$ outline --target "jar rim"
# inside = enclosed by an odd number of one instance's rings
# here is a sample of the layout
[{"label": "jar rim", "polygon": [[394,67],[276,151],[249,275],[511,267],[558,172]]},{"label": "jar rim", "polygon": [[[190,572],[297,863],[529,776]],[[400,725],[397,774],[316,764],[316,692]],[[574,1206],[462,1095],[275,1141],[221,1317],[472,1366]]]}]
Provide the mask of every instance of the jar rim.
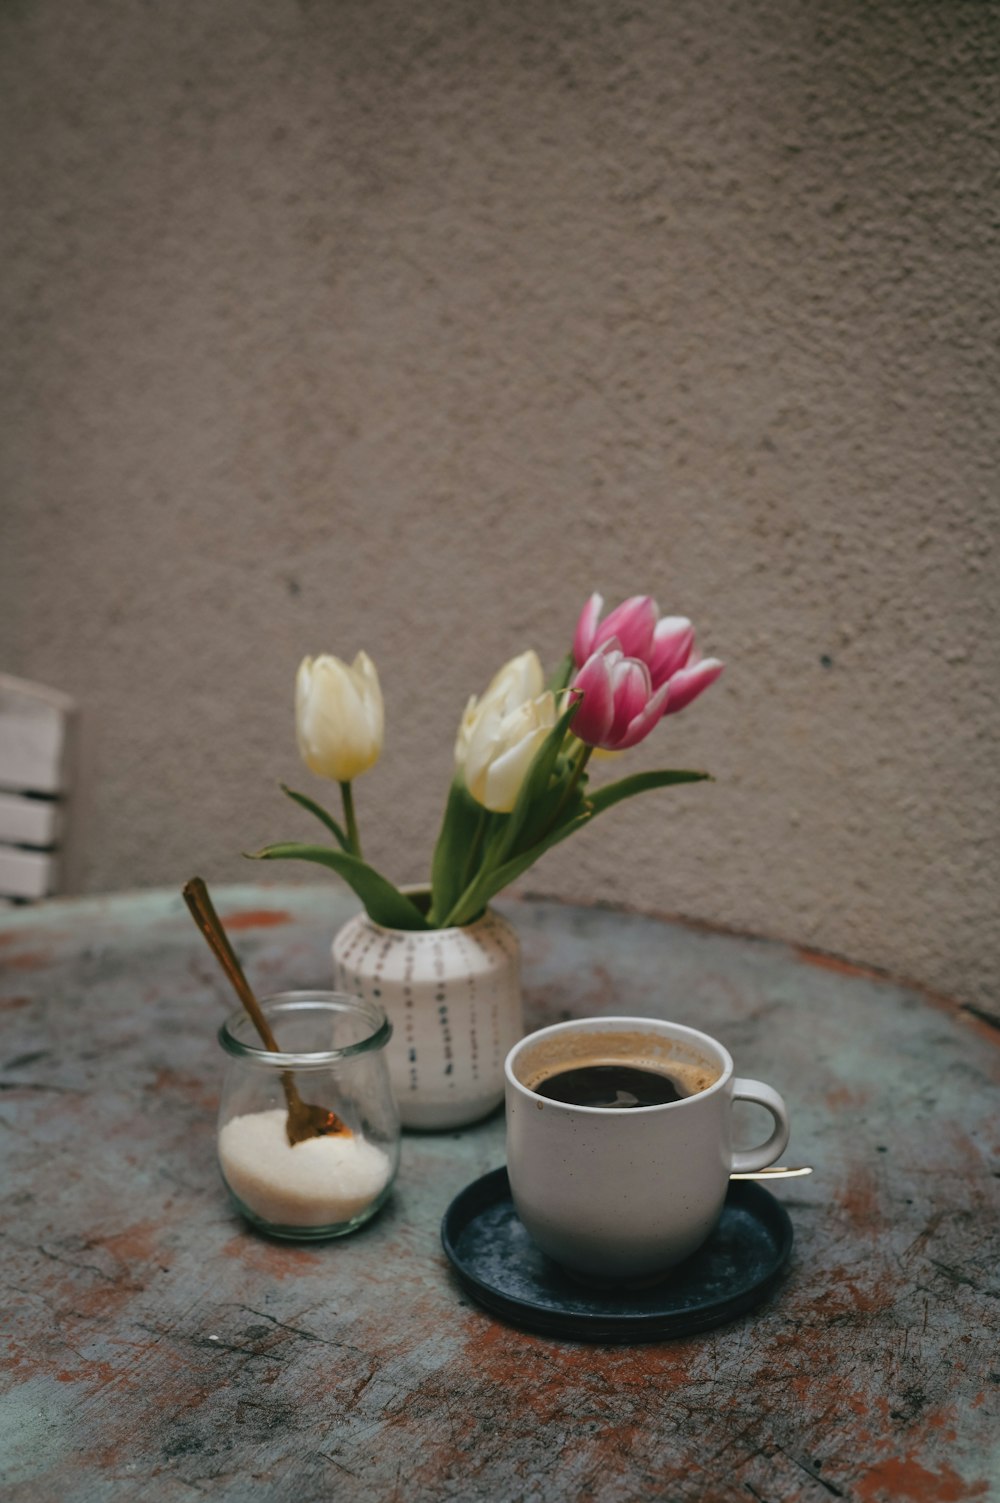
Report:
[{"label": "jar rim", "polygon": [[347,993],[319,990],[297,990],[268,995],[259,999],[266,1016],[279,1022],[282,1015],[318,1009],[327,1013],[350,1013],[363,1017],[373,1031],[364,1038],[339,1048],[316,1051],[285,1052],[268,1050],[260,1041],[251,1042],[238,1036],[237,1029],[253,1029],[252,1021],[243,1009],[235,1010],[219,1028],[217,1037],[223,1049],[232,1056],[271,1068],[305,1070],[321,1068],[384,1047],[394,1030],[384,1010],[377,1002]]}]

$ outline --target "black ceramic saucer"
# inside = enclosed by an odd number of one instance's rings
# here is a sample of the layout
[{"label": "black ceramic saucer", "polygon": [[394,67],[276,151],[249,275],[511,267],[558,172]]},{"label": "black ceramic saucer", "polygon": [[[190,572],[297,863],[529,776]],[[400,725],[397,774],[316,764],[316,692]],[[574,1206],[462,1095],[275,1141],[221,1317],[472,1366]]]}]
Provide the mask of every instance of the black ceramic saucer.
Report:
[{"label": "black ceramic saucer", "polygon": [[731,1182],[720,1223],[700,1250],[651,1288],[591,1289],[575,1281],[533,1244],[514,1210],[506,1168],[490,1172],[465,1188],[452,1202],[442,1222],[442,1245],[462,1285],[475,1300],[508,1322],[538,1332],[594,1342],[640,1342],[689,1335],[724,1324],[761,1303],[774,1288],[790,1254],[794,1234],[786,1210],[765,1190],[754,1182]]}]

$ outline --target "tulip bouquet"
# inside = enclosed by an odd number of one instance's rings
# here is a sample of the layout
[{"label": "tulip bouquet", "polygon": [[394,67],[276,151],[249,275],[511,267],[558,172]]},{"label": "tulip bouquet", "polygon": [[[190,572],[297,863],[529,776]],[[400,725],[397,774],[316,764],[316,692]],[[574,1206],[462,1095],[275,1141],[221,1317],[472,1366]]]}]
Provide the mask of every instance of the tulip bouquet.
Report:
[{"label": "tulip bouquet", "polygon": [[592,756],[625,752],[649,735],[663,717],[684,709],[721,674],[721,662],[696,656],[693,625],[684,617],[662,617],[651,596],[632,597],[601,620],[602,597],[593,594],[580,614],[571,650],[547,683],[537,653],[527,650],[500,669],[482,696],[470,699],[459,726],[455,748],[455,770],[432,863],[429,895],[405,893],[363,860],[353,800],[353,781],[377,762],[383,745],[384,711],[376,667],[363,651],[350,666],[329,655],[302,661],[296,684],[296,724],[300,752],[310,770],[341,785],[342,823],[310,797],[283,786],[287,795],[318,818],[333,838],[333,845],[273,844],[256,853],[254,859],[300,858],[333,868],[355,891],[373,921],[399,930],[433,929],[468,924],[482,913],[490,899],[528,869],[542,854],[621,801],[651,789],[703,780],[707,773],[677,770],[645,771],[590,789],[587,769]]}]

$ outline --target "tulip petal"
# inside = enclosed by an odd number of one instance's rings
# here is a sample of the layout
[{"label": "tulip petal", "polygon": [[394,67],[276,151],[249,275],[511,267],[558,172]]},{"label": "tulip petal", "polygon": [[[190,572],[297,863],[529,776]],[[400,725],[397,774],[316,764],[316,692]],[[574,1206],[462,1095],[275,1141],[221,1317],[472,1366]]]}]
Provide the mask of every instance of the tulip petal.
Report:
[{"label": "tulip petal", "polygon": [[641,711],[632,721],[623,735],[615,744],[614,750],[625,750],[635,745],[651,732],[665,713],[671,690],[669,684],[664,684],[647,702]]},{"label": "tulip petal", "polygon": [[572,651],[575,664],[579,669],[584,665],[593,652],[595,632],[603,604],[603,597],[595,592],[585,605],[579,617],[574,635]]},{"label": "tulip petal", "polygon": [[670,699],[666,714],[672,714],[684,709],[717,679],[722,672],[724,665],[717,659],[709,658],[687,667],[674,674],[669,683]]},{"label": "tulip petal", "polygon": [[612,684],[612,658],[617,655],[617,644],[608,644],[590,657],[575,678],[570,688],[575,697],[583,697],[572,723],[573,734],[587,745],[596,746],[604,744],[613,721],[615,705]]},{"label": "tulip petal", "polygon": [[502,714],[537,697],[544,690],[544,672],[539,658],[535,650],[529,650],[506,662],[494,676],[478,703],[480,710],[488,706],[498,708]]},{"label": "tulip petal", "polygon": [[689,619],[681,617],[666,617],[658,621],[654,630],[650,656],[647,660],[650,669],[653,687],[658,688],[675,673],[688,664],[694,641],[694,629]]},{"label": "tulip petal", "polygon": [[649,671],[645,664],[637,659],[623,658],[614,665],[612,672],[612,690],[614,702],[614,713],[611,726],[605,738],[609,746],[616,747],[633,721],[645,708],[652,692]]},{"label": "tulip petal", "polygon": [[500,715],[488,706],[485,711],[476,715],[467,741],[464,772],[469,790],[478,801],[482,802],[482,796],[485,790],[485,780],[489,766],[499,747],[502,721]]},{"label": "tulip petal", "polygon": [[486,775],[483,805],[493,812],[510,813],[513,809],[522,785],[537,751],[548,735],[548,727],[538,726],[505,750],[491,762]]},{"label": "tulip petal", "polygon": [[617,637],[626,656],[647,660],[649,653],[658,616],[658,609],[652,597],[648,596],[631,597],[613,610],[599,626],[594,635],[594,650],[612,637]]},{"label": "tulip petal", "polygon": [[478,701],[475,696],[471,696],[467,703],[456,737],[454,749],[454,759],[456,768],[461,769],[465,764],[467,758],[470,738],[477,716]]},{"label": "tulip petal", "polygon": [[384,737],[384,706],[376,668],[369,656],[362,650],[357,653],[351,671],[353,684],[357,692],[363,715],[368,727],[370,737],[381,745]]}]

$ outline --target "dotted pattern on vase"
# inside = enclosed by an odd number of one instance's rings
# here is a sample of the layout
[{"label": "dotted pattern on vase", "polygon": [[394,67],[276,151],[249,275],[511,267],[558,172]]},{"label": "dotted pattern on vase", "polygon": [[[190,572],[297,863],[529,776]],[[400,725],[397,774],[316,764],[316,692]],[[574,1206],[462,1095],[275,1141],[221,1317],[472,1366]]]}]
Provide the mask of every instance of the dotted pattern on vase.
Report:
[{"label": "dotted pattern on vase", "polygon": [[406,1049],[407,1075],[407,1083],[411,1092],[417,1090],[418,1082],[416,1036],[414,1014],[413,973],[413,952],[408,949],[405,954],[403,980],[404,1036]]}]

